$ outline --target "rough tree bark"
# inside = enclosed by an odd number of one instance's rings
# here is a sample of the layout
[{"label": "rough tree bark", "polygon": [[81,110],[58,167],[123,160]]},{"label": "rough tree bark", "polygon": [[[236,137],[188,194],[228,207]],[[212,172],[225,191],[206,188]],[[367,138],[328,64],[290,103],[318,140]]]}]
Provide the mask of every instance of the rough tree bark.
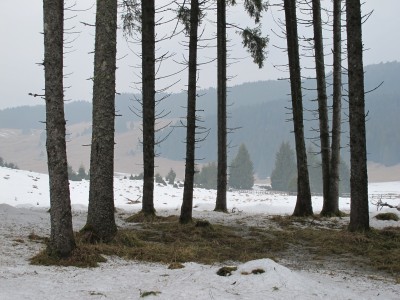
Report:
[{"label": "rough tree bark", "polygon": [[48,162],[49,181],[50,191],[50,212],[51,226],[50,241],[48,245],[49,254],[61,257],[69,256],[74,248],[76,247],[73,232],[69,185],[67,167],[67,160],[65,136],[64,98],[63,83],[63,60],[64,0],[43,0],[43,7],[44,35],[44,58],[45,80],[46,124],[47,138],[46,143]]},{"label": "rough tree bark", "polygon": [[145,216],[155,216],[154,199],[154,168],[155,146],[155,0],[147,0],[141,2],[142,14],[142,67],[143,119],[143,161],[144,167],[143,190],[142,212],[143,212]]},{"label": "rough tree bark", "polygon": [[325,71],[324,52],[321,15],[321,7],[320,0],[312,0],[313,23],[314,39],[315,62],[316,68],[317,93],[318,95],[318,105],[319,125],[322,168],[323,190],[323,207],[322,214],[331,214],[326,209],[329,204],[330,194],[329,188],[330,166],[330,138],[329,133],[327,100]]},{"label": "rough tree bark", "polygon": [[114,191],[113,187],[114,173],[114,133],[115,111],[115,87],[116,51],[117,8],[117,0],[97,0],[95,48],[94,69],[92,128],[91,154],[90,165],[90,181],[89,202],[87,222],[83,230],[92,233],[88,236],[91,241],[101,240],[106,241],[112,240],[117,231],[117,227],[115,223],[114,208]]},{"label": "rough tree bark", "polygon": [[218,163],[217,194],[215,211],[227,212],[227,200],[226,196],[227,190],[227,115],[226,111],[227,93],[227,76],[226,72],[227,62],[226,35],[226,1],[217,1],[217,78],[217,102],[218,110],[217,114],[218,120]]},{"label": "rough tree bark", "polygon": [[196,139],[195,135],[196,127],[196,95],[197,73],[197,51],[198,35],[199,13],[199,4],[198,0],[191,0],[190,21],[189,59],[188,82],[188,98],[187,121],[186,155],[185,177],[184,186],[183,201],[181,209],[180,220],[181,223],[188,223],[192,221],[193,193],[193,188],[195,169],[195,147]]},{"label": "rough tree bark", "polygon": [[307,163],[307,155],[304,137],[303,112],[301,82],[301,75],[299,57],[299,50],[297,28],[296,5],[296,0],[284,0],[284,5],[286,24],[287,45],[290,75],[292,106],[296,153],[297,165],[297,197],[296,206],[293,215],[296,216],[306,216],[313,215],[309,178]]},{"label": "rough tree bark", "polygon": [[333,215],[340,216],[339,205],[340,168],[341,130],[342,91],[341,93],[342,85],[342,53],[341,44],[342,40],[341,33],[342,0],[334,0],[333,3],[333,101],[332,124],[331,158],[330,161],[330,176],[329,201],[323,205],[321,215]]},{"label": "rough tree bark", "polygon": [[351,171],[350,187],[351,185],[351,206],[349,231],[362,231],[369,230],[368,188],[367,162],[366,141],[365,116],[364,72],[363,65],[362,25],[361,9],[361,5],[359,0],[346,0],[347,45],[348,65],[349,97],[350,147]]}]

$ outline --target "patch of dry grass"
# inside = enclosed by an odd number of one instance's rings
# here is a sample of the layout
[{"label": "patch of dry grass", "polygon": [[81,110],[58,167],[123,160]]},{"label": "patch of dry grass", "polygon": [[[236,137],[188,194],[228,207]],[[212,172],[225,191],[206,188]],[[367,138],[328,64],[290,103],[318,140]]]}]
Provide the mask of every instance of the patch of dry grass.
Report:
[{"label": "patch of dry grass", "polygon": [[31,264],[36,265],[43,265],[48,266],[52,265],[61,266],[66,266],[85,267],[83,268],[92,267],[97,267],[99,262],[106,262],[106,259],[89,245],[80,245],[75,249],[74,249],[70,257],[64,258],[60,258],[57,256],[52,255],[46,249],[42,251],[38,254],[31,258]]},{"label": "patch of dry grass", "polygon": [[347,257],[350,263],[361,262],[366,267],[373,267],[374,269],[384,271],[396,277],[400,274],[400,227],[389,227],[381,230],[373,229],[367,232],[361,233],[356,233],[350,232],[346,229],[329,229],[308,227],[306,228],[295,228],[291,225],[290,228],[281,232],[281,236],[289,243],[312,254],[316,257],[328,260],[340,257]]},{"label": "patch of dry grass", "polygon": [[179,221],[179,217],[175,215],[171,215],[166,217],[162,216],[154,215],[146,215],[142,212],[144,211],[139,211],[138,213],[134,214],[127,218],[126,219],[125,221],[131,223],[153,223],[168,222]]},{"label": "patch of dry grass", "polygon": [[379,220],[389,220],[398,221],[400,220],[399,216],[395,213],[380,213],[376,215],[375,218]]},{"label": "patch of dry grass", "polygon": [[[238,228],[229,227],[220,225],[196,226],[196,222],[188,224],[182,225],[177,222],[157,222],[159,223],[144,224],[140,230],[136,230],[135,235],[143,244],[139,247],[134,247],[127,249],[124,256],[128,258],[132,258],[140,260],[166,263],[194,261],[209,264],[217,262],[232,261],[245,261],[265,257],[272,257],[272,249],[276,243],[273,239],[259,234],[258,238],[243,236]],[[279,245],[283,248],[283,242]]]},{"label": "patch of dry grass", "polygon": [[28,235],[28,239],[31,241],[42,242],[47,242],[48,240],[48,238],[47,237],[43,237],[38,235],[33,232],[32,232]]},{"label": "patch of dry grass", "polygon": [[[307,254],[319,259],[332,260],[345,257],[351,263],[362,263],[364,267],[371,267],[394,275],[395,279],[400,277],[400,228],[386,228],[382,230],[373,230],[363,233],[352,233],[338,223],[334,226],[320,226],[325,222],[336,223],[322,218],[299,218],[275,216],[270,219],[279,225],[278,228],[268,227],[250,227],[243,224],[239,226],[227,226],[195,222],[183,225],[179,224],[177,216],[163,218],[157,217],[150,221],[142,219],[140,224],[134,229],[120,229],[112,242],[91,244],[85,243],[80,233],[76,233],[77,248],[69,259],[60,259],[48,256],[46,250],[32,258],[32,263],[48,265],[70,265],[82,267],[92,267],[105,260],[102,255],[114,255],[127,259],[163,263],[169,265],[174,263],[195,262],[207,264],[229,262],[243,262],[263,258],[271,258],[276,260],[285,255],[285,251],[290,247],[300,254]],[[200,223],[204,226],[195,226]]]},{"label": "patch of dry grass", "polygon": [[120,229],[112,242],[91,244],[85,242],[82,233],[76,233],[77,247],[68,259],[61,259],[50,256],[46,249],[31,259],[32,264],[72,266],[83,267],[94,267],[99,262],[105,261],[103,255],[115,255],[127,259],[162,263],[169,264],[173,263],[196,262],[208,264],[229,261],[245,261],[269,257],[273,259],[273,253],[284,249],[284,243],[276,241],[274,236],[262,234],[247,236],[243,235],[240,228],[234,228],[218,225],[197,226],[196,222],[183,225],[179,224],[176,219],[171,217],[141,224],[140,228],[132,230]]}]

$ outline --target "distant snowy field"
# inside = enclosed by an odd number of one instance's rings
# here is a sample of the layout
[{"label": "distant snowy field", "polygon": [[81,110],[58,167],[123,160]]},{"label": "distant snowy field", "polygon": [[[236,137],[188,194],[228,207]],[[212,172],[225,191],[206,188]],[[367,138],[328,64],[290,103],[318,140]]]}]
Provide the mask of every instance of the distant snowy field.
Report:
[{"label": "distant snowy field", "polygon": [[[165,265],[127,261],[117,258],[110,258],[98,268],[88,269],[31,266],[27,260],[41,249],[42,245],[28,241],[27,236],[32,232],[42,235],[49,235],[49,215],[46,211],[49,205],[48,175],[19,170],[0,168],[0,299],[139,299],[142,292],[151,291],[160,292],[155,296],[148,296],[149,299],[337,299],[400,299],[400,285],[395,285],[388,277],[375,280],[359,274],[353,277],[343,273],[324,270],[312,270],[294,271],[268,259],[257,260],[238,265],[238,270],[228,277],[222,277],[215,274],[220,265],[202,265],[195,263],[186,263],[184,269],[169,271]],[[237,218],[247,217],[256,224],[259,216],[277,214],[292,214],[297,197],[284,194],[255,191],[242,192],[232,191],[227,194],[229,214],[213,212],[216,194],[214,190],[194,189],[194,217],[203,218],[213,222],[228,222]],[[375,202],[379,199],[392,205],[400,205],[400,182],[369,184],[371,226],[382,228],[388,226],[400,226],[400,222],[375,220],[374,216],[377,212]],[[141,203],[129,204],[137,200],[141,201],[142,182],[124,179],[124,174],[117,174],[115,178],[115,207],[130,213],[141,209]],[[184,189],[155,185],[155,206],[158,214],[163,215],[179,214]],[[88,204],[88,181],[70,182],[74,226],[78,231],[85,223],[85,216]],[[322,197],[313,197],[313,209],[316,214],[322,209]],[[340,198],[340,207],[342,211],[349,212],[350,198]],[[256,268],[263,268],[266,272],[259,275],[241,275],[241,271],[250,271]],[[384,208],[381,210],[399,213],[397,210]]]}]

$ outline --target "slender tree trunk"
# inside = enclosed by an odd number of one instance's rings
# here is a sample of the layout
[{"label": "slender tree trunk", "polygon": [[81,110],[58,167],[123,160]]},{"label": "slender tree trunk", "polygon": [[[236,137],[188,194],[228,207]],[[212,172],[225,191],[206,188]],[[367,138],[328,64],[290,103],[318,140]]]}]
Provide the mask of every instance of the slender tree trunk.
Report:
[{"label": "slender tree trunk", "polygon": [[349,95],[349,111],[350,133],[351,178],[350,180],[351,188],[351,206],[349,231],[362,231],[369,230],[368,186],[367,163],[366,141],[365,118],[364,72],[363,67],[362,23],[361,16],[361,6],[359,0],[346,0],[347,43],[348,61]]},{"label": "slender tree trunk", "polygon": [[154,168],[155,146],[155,0],[147,0],[141,2],[142,12],[142,82],[143,104],[143,159],[144,167],[143,190],[142,212],[147,216],[151,216],[155,215],[154,200]]},{"label": "slender tree trunk", "polygon": [[44,35],[44,58],[45,80],[46,122],[47,139],[46,143],[48,162],[49,181],[50,191],[50,210],[51,228],[50,241],[48,248],[50,255],[55,255],[61,257],[69,256],[75,247],[75,243],[72,225],[72,220],[69,185],[67,167],[67,161],[65,135],[64,99],[63,90],[63,62],[64,0],[43,0],[43,7]]},{"label": "slender tree trunk", "polygon": [[183,223],[187,223],[192,221],[193,193],[193,186],[195,170],[195,146],[196,116],[196,108],[197,60],[198,27],[199,21],[199,4],[198,0],[191,0],[190,23],[189,59],[188,84],[188,100],[187,123],[186,154],[185,178],[184,185],[183,201],[181,209],[180,222]]},{"label": "slender tree trunk", "polygon": [[325,72],[324,53],[323,42],[320,0],[312,0],[313,19],[314,41],[316,72],[318,99],[319,126],[320,134],[321,157],[322,163],[323,194],[323,208],[321,213],[324,215],[328,215],[333,213],[327,210],[329,206],[329,182],[330,172],[329,168],[330,164],[330,140],[329,133],[327,100]]},{"label": "slender tree trunk", "polygon": [[297,201],[293,216],[306,216],[313,215],[309,178],[307,163],[307,154],[304,137],[303,113],[301,83],[301,75],[299,57],[299,52],[297,28],[296,5],[296,0],[284,0],[284,5],[286,24],[287,43],[289,64],[290,74],[291,92],[293,111],[293,119],[295,139],[296,148],[297,168],[298,175],[297,180]]},{"label": "slender tree trunk", "polygon": [[342,7],[341,9],[342,0],[334,0],[333,3],[334,7],[333,22],[333,101],[332,124],[331,160],[330,163],[330,188],[329,203],[324,204],[321,214],[333,215],[340,216],[339,205],[340,168],[341,122],[341,113],[342,105],[341,101],[342,95],[341,88],[342,90],[342,68],[341,64],[342,60],[341,56],[342,54],[341,44],[342,40],[341,35],[341,25]]},{"label": "slender tree trunk", "polygon": [[117,0],[97,0],[94,70],[93,99],[93,118],[90,167],[90,181],[89,202],[87,222],[85,226],[84,230],[93,233],[88,237],[93,241],[101,240],[106,241],[112,240],[117,231],[117,227],[115,223],[114,208],[114,191],[113,186],[114,176],[114,134],[115,112],[115,87],[116,53],[117,9]]},{"label": "slender tree trunk", "polygon": [[217,101],[218,110],[217,114],[218,118],[218,167],[217,190],[217,197],[215,210],[226,212],[227,210],[227,201],[226,197],[227,189],[227,115],[226,111],[227,91],[227,77],[226,73],[227,63],[226,32],[226,1],[218,0],[217,3],[217,75]]}]

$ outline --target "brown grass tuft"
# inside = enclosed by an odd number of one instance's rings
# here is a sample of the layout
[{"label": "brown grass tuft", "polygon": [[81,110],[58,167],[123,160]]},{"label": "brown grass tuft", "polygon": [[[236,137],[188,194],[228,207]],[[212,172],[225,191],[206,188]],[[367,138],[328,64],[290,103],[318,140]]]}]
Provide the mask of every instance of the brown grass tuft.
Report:
[{"label": "brown grass tuft", "polygon": [[179,218],[178,216],[173,215],[165,217],[161,216],[153,215],[146,215],[142,212],[144,211],[139,211],[138,213],[134,214],[126,219],[125,221],[127,222],[134,223],[152,223],[167,222],[171,222],[175,221],[178,222]]},{"label": "brown grass tuft", "polygon": [[84,246],[82,245],[74,249],[70,257],[66,258],[60,258],[56,256],[52,256],[47,250],[47,249],[42,251],[31,259],[31,264],[36,265],[43,265],[48,266],[52,265],[61,266],[72,266],[85,268],[90,267],[97,267],[99,262],[106,262],[106,259],[96,251],[90,246]]},{"label": "brown grass tuft", "polygon": [[378,220],[389,220],[398,221],[400,220],[399,216],[395,213],[380,213],[375,216],[375,218]]},{"label": "brown grass tuft", "polygon": [[185,268],[185,266],[183,264],[175,262],[171,263],[168,267],[168,269],[171,269],[172,270]]},{"label": "brown grass tuft", "polygon": [[48,240],[48,238],[47,237],[43,237],[38,235],[33,232],[32,232],[28,235],[28,239],[31,241],[42,242],[47,242]]}]

